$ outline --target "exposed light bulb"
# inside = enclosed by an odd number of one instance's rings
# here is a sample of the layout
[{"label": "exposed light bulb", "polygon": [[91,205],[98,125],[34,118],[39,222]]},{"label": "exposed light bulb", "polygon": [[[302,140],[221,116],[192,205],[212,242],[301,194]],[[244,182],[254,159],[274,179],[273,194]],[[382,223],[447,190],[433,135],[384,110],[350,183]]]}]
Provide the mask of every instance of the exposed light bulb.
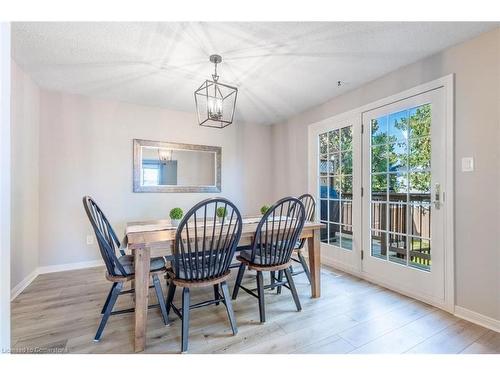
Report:
[{"label": "exposed light bulb", "polygon": [[207,104],[208,110],[208,117],[213,120],[219,120],[221,119],[223,115],[222,104],[222,99],[217,97],[210,96],[209,95]]},{"label": "exposed light bulb", "polygon": [[172,160],[172,150],[159,150],[159,160],[163,162],[170,161]]}]

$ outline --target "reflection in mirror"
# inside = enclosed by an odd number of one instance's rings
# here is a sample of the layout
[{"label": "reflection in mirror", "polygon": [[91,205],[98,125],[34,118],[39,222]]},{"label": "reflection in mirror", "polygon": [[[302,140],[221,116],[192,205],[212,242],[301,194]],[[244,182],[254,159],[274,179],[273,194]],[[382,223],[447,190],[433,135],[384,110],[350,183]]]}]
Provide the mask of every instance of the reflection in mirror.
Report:
[{"label": "reflection in mirror", "polygon": [[215,186],[215,168],[216,156],[215,152],[167,149],[163,148],[142,147],[142,167],[141,184],[145,186],[163,185],[186,186]]},{"label": "reflection in mirror", "polygon": [[221,151],[220,147],[181,144],[138,140],[134,140],[134,192],[220,192],[220,159]]}]

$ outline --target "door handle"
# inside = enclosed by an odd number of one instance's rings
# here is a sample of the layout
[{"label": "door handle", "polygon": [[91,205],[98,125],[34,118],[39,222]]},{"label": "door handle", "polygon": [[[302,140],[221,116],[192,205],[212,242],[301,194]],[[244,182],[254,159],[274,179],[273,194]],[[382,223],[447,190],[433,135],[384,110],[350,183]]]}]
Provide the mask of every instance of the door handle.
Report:
[{"label": "door handle", "polygon": [[441,187],[439,183],[437,183],[435,184],[434,193],[434,199],[432,203],[433,203],[436,209],[440,209],[441,205],[441,198],[440,200],[441,194]]}]

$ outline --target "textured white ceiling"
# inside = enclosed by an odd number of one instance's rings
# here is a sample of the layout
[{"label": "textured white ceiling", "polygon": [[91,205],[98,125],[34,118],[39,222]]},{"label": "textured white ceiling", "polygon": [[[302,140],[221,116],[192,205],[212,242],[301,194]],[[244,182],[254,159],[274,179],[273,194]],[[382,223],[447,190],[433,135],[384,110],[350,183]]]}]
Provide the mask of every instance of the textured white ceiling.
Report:
[{"label": "textured white ceiling", "polygon": [[[12,28],[12,46],[14,59],[43,88],[178,110],[194,112],[193,92],[213,72],[213,65],[207,61],[210,54],[222,54],[223,62],[219,67],[220,81],[239,87],[236,120],[266,124],[278,122],[396,69],[498,26],[498,23],[386,23],[353,22],[221,23],[129,23],[107,22],[83,23],[45,23],[13,23]],[[346,82],[341,88],[336,85],[339,80]]]}]

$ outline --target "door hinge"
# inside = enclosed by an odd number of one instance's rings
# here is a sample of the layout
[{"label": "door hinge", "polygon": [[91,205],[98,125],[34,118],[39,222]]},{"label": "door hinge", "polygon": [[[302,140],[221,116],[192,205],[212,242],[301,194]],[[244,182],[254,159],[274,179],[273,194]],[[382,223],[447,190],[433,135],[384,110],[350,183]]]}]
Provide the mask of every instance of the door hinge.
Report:
[{"label": "door hinge", "polygon": [[361,124],[361,132],[363,135],[364,131],[364,124]]},{"label": "door hinge", "polygon": [[364,252],[365,251],[361,250],[361,260],[363,260],[364,256]]},{"label": "door hinge", "polygon": [[364,189],[365,188],[361,187],[361,194],[362,198],[364,194]]}]

